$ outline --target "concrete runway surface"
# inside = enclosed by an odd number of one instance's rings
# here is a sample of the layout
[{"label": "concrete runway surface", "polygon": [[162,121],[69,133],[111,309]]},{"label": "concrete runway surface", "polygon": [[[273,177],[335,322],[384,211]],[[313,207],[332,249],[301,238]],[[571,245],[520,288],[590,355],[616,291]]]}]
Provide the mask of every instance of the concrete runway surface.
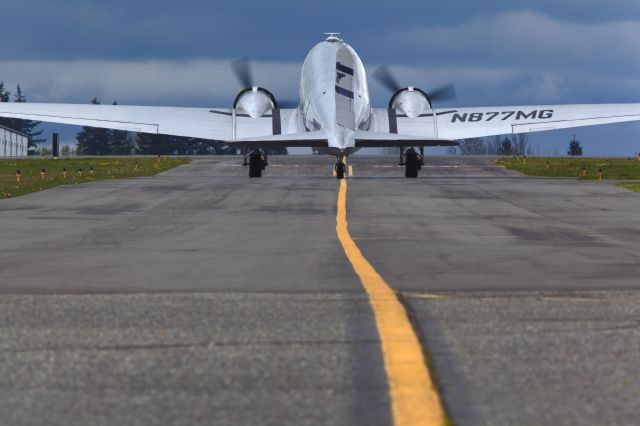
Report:
[{"label": "concrete runway surface", "polygon": [[[264,425],[391,425],[390,399],[376,321],[363,287],[336,236],[336,202],[339,184],[331,175],[331,157],[272,157],[263,179],[249,179],[238,158],[197,158],[190,164],[158,176],[63,187],[0,202],[0,425],[91,424]],[[418,180],[406,180],[394,157],[351,157],[354,175],[348,182],[347,213],[350,233],[362,253],[400,297],[427,355],[445,407],[455,424],[520,425],[559,424],[635,424],[640,411],[640,196],[606,182],[527,178],[494,165],[491,158],[431,157]]]}]

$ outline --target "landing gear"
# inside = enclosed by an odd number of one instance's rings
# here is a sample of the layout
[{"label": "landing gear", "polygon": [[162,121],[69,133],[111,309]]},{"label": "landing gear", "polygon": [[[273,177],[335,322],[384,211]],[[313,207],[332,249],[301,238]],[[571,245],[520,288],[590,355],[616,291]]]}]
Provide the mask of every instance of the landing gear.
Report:
[{"label": "landing gear", "polygon": [[335,170],[337,179],[342,180],[340,179],[344,179],[345,175],[345,169],[346,167],[342,159],[339,159],[335,166]]},{"label": "landing gear", "polygon": [[259,178],[262,176],[262,172],[268,164],[267,157],[266,153],[259,149],[254,149],[244,155],[244,159],[243,166],[249,166],[249,178]]},{"label": "landing gear", "polygon": [[405,178],[418,178],[418,172],[421,168],[424,163],[424,150],[421,146],[419,154],[414,148],[401,148],[400,157],[400,165],[405,165]]},{"label": "landing gear", "polygon": [[417,178],[420,165],[419,155],[412,148],[405,154],[405,178]]}]

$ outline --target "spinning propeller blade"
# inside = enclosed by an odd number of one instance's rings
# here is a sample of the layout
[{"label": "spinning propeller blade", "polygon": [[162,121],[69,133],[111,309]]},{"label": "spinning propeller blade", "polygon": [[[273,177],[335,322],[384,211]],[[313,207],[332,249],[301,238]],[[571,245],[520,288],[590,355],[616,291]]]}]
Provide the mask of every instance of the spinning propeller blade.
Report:
[{"label": "spinning propeller blade", "polygon": [[[384,65],[380,65],[371,75],[383,86],[394,93],[406,87],[400,84],[397,78],[393,75],[388,66]],[[455,86],[451,83],[437,87],[427,92],[431,101],[438,102],[440,101],[453,100],[457,98],[457,94]]]},{"label": "spinning propeller blade", "polygon": [[231,62],[231,66],[234,73],[236,77],[240,83],[244,88],[249,88],[254,87],[254,83],[251,70],[250,62],[248,58],[242,58]]}]

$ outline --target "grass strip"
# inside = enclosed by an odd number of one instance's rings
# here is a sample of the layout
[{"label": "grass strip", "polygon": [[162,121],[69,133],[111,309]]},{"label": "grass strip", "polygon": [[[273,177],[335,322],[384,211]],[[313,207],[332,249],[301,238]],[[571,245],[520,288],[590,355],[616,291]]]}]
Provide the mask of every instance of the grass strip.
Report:
[{"label": "grass strip", "polygon": [[[52,188],[61,185],[79,184],[101,180],[151,176],[190,162],[188,158],[170,157],[90,157],[85,158],[62,158],[56,159],[36,158],[0,160],[0,198],[10,198]],[[18,169],[20,171],[18,179],[17,173]]]},{"label": "grass strip", "polygon": [[599,179],[601,170],[602,179],[621,180],[640,180],[640,160],[628,158],[580,158],[564,157],[556,158],[534,157],[505,157],[497,160],[497,163],[509,169],[518,171],[528,176],[561,177],[572,177],[582,179]]},{"label": "grass strip", "polygon": [[615,186],[617,186],[628,189],[635,192],[640,192],[640,182],[621,182],[623,183],[619,183]]},{"label": "grass strip", "polygon": [[[555,177],[570,177],[587,180],[602,179],[629,181],[640,181],[640,160],[630,158],[592,158],[570,157],[549,158],[541,157],[507,157],[496,160],[497,163],[511,170],[515,170],[528,176]],[[640,193],[640,182],[621,182],[616,185]]]}]

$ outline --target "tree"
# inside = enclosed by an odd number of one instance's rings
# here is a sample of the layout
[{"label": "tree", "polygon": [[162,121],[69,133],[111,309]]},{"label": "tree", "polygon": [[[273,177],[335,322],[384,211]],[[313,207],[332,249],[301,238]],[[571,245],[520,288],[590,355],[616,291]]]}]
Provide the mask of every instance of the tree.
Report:
[{"label": "tree", "polygon": [[174,136],[143,133],[138,133],[136,136],[137,153],[149,155],[173,155],[178,154],[185,155],[190,151],[189,138],[181,138]]},{"label": "tree", "polygon": [[569,147],[567,154],[571,156],[582,156],[583,154],[583,149],[580,142],[576,140],[576,136],[574,134],[573,140],[570,142]]},{"label": "tree", "polygon": [[[130,132],[119,130],[112,130],[112,138],[109,149],[110,154],[117,155],[130,155],[134,149],[135,145],[132,137]],[[114,100],[113,105],[119,105]]]},{"label": "tree", "polygon": [[112,142],[110,148],[110,153],[114,155],[130,155],[135,148],[135,144],[133,139],[130,133],[126,131],[116,130],[112,130]]},{"label": "tree", "polygon": [[[89,127],[83,127],[83,130],[76,136],[77,144],[77,153],[83,155],[108,155],[111,151],[111,146],[113,139],[113,130]],[[95,105],[101,104],[96,97],[90,102]]]},{"label": "tree", "polygon": [[[11,118],[0,118],[0,124],[17,132],[25,134],[29,137],[29,148],[34,148],[41,143],[46,142],[47,139],[39,138],[44,131],[35,129],[42,123],[36,121]],[[26,103],[27,99],[19,84],[17,87],[14,97],[14,102],[19,103]],[[6,90],[3,82],[0,82],[0,102],[10,102],[10,92]]]},{"label": "tree", "polygon": [[72,155],[72,150],[70,146],[68,145],[64,145],[61,150],[61,153],[63,157],[67,157]]},{"label": "tree", "polygon": [[154,155],[171,155],[175,154],[175,144],[172,143],[171,136],[143,133],[137,133],[136,138],[136,143],[137,147],[135,151],[139,154]]},{"label": "tree", "polygon": [[138,133],[136,136],[137,154],[156,155],[237,155],[239,151],[235,148],[226,146],[224,142],[220,141],[165,135]]},{"label": "tree", "polygon": [[[38,121],[26,120],[17,120],[16,126],[16,130],[22,133],[27,135],[29,138],[29,147],[37,148],[39,144],[46,142],[47,138],[39,138],[42,134],[44,130],[36,130],[36,128],[42,123]],[[17,87],[16,92],[14,96],[14,102],[19,103],[27,103],[27,98],[23,93],[19,84]]]},{"label": "tree", "polygon": [[9,102],[10,100],[10,92],[7,91],[4,85],[4,84],[5,83],[0,81],[0,102]]},{"label": "tree", "polygon": [[[10,92],[5,88],[4,82],[0,82],[0,102],[4,103],[5,102],[10,102]],[[15,130],[12,126],[15,125],[15,119],[8,118],[0,118],[0,125]]]},{"label": "tree", "polygon": [[492,155],[499,155],[501,142],[500,136],[492,136],[494,137],[487,138],[485,144],[486,142],[486,148],[487,154]]},{"label": "tree", "polygon": [[526,133],[521,133],[513,136],[513,145],[515,154],[520,155],[525,155],[530,154],[530,150],[528,146],[529,135]]},{"label": "tree", "polygon": [[510,156],[514,154],[513,144],[512,143],[510,139],[505,137],[503,141],[500,143],[498,153],[500,155],[505,155]]},{"label": "tree", "polygon": [[484,140],[481,138],[469,138],[464,140],[459,141],[458,152],[461,155],[483,155],[487,153],[487,149]]}]

